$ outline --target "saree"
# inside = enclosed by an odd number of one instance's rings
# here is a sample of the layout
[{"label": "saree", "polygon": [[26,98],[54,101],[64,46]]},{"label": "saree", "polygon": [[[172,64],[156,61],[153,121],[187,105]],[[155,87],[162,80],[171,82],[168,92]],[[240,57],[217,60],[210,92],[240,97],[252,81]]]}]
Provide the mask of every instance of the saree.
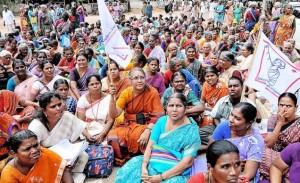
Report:
[{"label": "saree", "polygon": [[[300,127],[300,118],[298,118],[285,125],[283,125],[280,132],[277,140],[273,147],[274,148],[268,148],[266,147],[264,152],[263,153],[263,157],[262,162],[260,166],[261,172],[263,179],[269,179],[269,170],[270,166],[272,163],[284,148],[293,143],[300,142],[300,133],[299,135]],[[277,115],[272,115],[268,122],[268,132],[272,132],[274,129],[278,121],[278,119]],[[286,174],[284,178],[287,178]]]},{"label": "saree", "polygon": [[77,69],[78,68],[73,68],[70,73],[70,79],[71,81],[75,81],[77,83],[77,87],[79,91],[80,96],[81,96],[87,92],[88,90],[88,88],[86,86],[86,81],[87,77],[93,74],[98,74],[98,72],[95,68],[89,67],[87,71],[85,72],[83,76],[80,77],[79,73]]},{"label": "saree", "polygon": [[[169,170],[179,163],[184,157],[190,157],[188,156],[197,157],[197,151],[200,147],[201,143],[198,131],[198,127],[192,119],[189,123],[170,131],[165,131],[166,127],[166,121],[168,120],[168,116],[163,116],[158,120],[153,129],[151,135],[150,140],[153,141],[152,149],[150,158],[148,166],[148,170],[149,176],[158,175]],[[116,183],[123,182],[127,180],[132,183],[137,183],[141,182],[140,178],[142,169],[143,156],[138,156],[133,158],[121,168],[117,172]],[[168,183],[173,182],[175,183],[180,182],[185,182],[189,179],[191,167],[180,174],[161,182]]]},{"label": "saree", "polygon": [[29,99],[31,91],[32,86],[33,84],[37,79],[37,77],[33,75],[33,76],[18,84],[16,86],[14,90],[14,91],[20,98]]},{"label": "saree", "polygon": [[[117,100],[120,96],[121,92],[127,88],[127,87],[131,86],[130,81],[126,78],[121,78],[119,82],[117,83],[116,88],[116,93],[115,95]],[[109,77],[106,77],[101,80],[102,86],[102,91],[109,94],[110,90],[109,92],[109,83],[110,85]]]},{"label": "saree", "polygon": [[151,77],[150,78],[148,73],[148,78],[146,79],[146,83],[147,83],[151,86],[155,88],[158,92],[160,96],[162,96],[166,89],[165,84],[164,86],[164,81],[163,77],[160,73],[157,73],[153,76]]},{"label": "saree", "polygon": [[242,12],[242,8],[240,7],[236,7],[234,10],[233,15],[234,13],[234,18],[237,22],[237,24],[240,24],[241,16]]},{"label": "saree", "polygon": [[[120,123],[112,130],[108,133],[107,137],[108,143],[112,145],[114,149],[115,153],[115,157],[116,163],[123,164],[133,155],[139,152],[144,152],[145,149],[141,147],[137,141],[140,137],[140,136],[146,128],[149,123],[156,123],[157,119],[164,114],[164,110],[160,102],[160,98],[158,93],[155,88],[147,86],[150,88],[146,89],[142,93],[135,97],[133,95],[133,91],[132,87],[126,88],[121,94],[117,101],[116,105],[123,110],[125,110],[124,121]],[[138,124],[136,121],[136,114],[143,113],[145,117],[145,124]]]},{"label": "saree", "polygon": [[63,114],[63,115],[54,128],[50,131],[46,128],[44,124],[38,119],[34,119],[29,125],[28,129],[35,133],[37,135],[38,139],[38,140],[43,147],[50,147],[56,144],[61,141],[61,140],[66,139],[70,140],[71,142],[75,142],[79,137],[83,131],[86,127],[86,123],[81,120],[72,114],[66,111]]},{"label": "saree", "polygon": [[42,15],[40,19],[40,24],[44,26],[41,26],[42,35],[45,35],[45,30],[48,30],[52,31],[53,29],[53,20],[51,15],[48,11],[47,13]]},{"label": "saree", "polygon": [[[274,42],[274,38],[276,30],[277,24],[278,26],[278,21],[271,21],[269,25],[271,30],[271,33],[269,37],[270,41]],[[272,17],[276,17],[280,15],[281,9],[279,8],[277,9],[273,12]]]},{"label": "saree", "polygon": [[39,182],[60,183],[65,169],[67,164],[65,160],[62,159],[59,155],[52,151],[41,147],[41,154],[38,161],[35,164],[32,168],[27,175],[22,174],[20,171],[13,166],[9,164],[7,164],[1,174],[1,182],[5,182],[10,183],[15,182],[24,183]]},{"label": "saree", "polygon": [[219,24],[217,23],[223,24],[224,19],[225,9],[224,5],[220,4],[222,5],[217,5],[216,10],[215,20],[215,24]]},{"label": "saree", "polygon": [[252,8],[250,9],[245,13],[246,19],[246,23],[245,30],[250,31],[252,31],[253,28],[258,21],[259,19],[259,12],[256,10]]},{"label": "saree", "polygon": [[222,69],[221,72],[221,74],[219,76],[219,80],[222,81],[227,87],[229,79],[233,76],[237,74],[238,76],[238,74],[241,75],[240,72],[240,70],[238,66],[232,65],[231,67],[226,70]]},{"label": "saree", "polygon": [[[236,138],[233,138],[225,139],[237,146],[239,150],[239,155],[241,160],[249,160],[257,162],[261,163],[260,162],[262,161],[262,157],[264,148],[264,141],[259,131],[253,128],[252,127],[253,133],[245,136]],[[258,182],[259,178],[260,178],[260,174],[259,170],[257,170],[255,178],[250,181],[254,183]]]},{"label": "saree", "polygon": [[[205,106],[213,108],[219,100],[220,99],[225,96],[228,95],[229,90],[228,89],[224,82],[220,81],[218,81],[214,86],[210,86],[206,81],[203,85],[202,93],[202,97],[204,97],[206,101]],[[202,113],[203,122],[201,125],[201,127],[206,126],[213,124],[213,119],[210,114],[211,111],[209,111],[205,110],[203,114]]]},{"label": "saree", "polygon": [[80,23],[85,21],[84,13],[84,9],[83,6],[79,5],[81,6],[78,6],[77,10],[79,17],[79,21]]},{"label": "saree", "polygon": [[226,10],[225,20],[224,24],[229,26],[230,25],[231,25],[234,19],[234,11],[233,6],[230,6],[228,10]]},{"label": "saree", "polygon": [[111,96],[112,95],[108,95],[105,97],[95,101],[93,103],[89,103],[85,95],[84,95],[79,98],[79,100],[77,106],[77,112],[80,112],[85,114],[86,118],[86,122],[88,122],[87,127],[89,134],[93,136],[96,135],[100,134],[104,127],[109,116],[108,111],[109,113],[109,104]]},{"label": "saree", "polygon": [[279,47],[282,47],[284,42],[291,38],[292,38],[293,30],[294,29],[296,25],[295,24],[295,16],[293,15],[283,15],[279,16],[278,24],[276,30],[276,32],[274,38],[274,44]]}]

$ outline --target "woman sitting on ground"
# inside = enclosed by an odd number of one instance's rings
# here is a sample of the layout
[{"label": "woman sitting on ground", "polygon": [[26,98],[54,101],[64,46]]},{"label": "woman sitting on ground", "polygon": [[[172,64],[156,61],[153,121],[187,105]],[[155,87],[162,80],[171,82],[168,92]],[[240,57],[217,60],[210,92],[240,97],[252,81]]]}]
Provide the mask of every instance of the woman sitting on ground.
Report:
[{"label": "woman sitting on ground", "polygon": [[205,81],[203,85],[201,98],[202,106],[203,104],[205,110],[203,114],[203,123],[201,124],[202,128],[203,126],[214,125],[213,123],[213,119],[210,114],[213,108],[219,100],[220,99],[225,96],[228,95],[229,90],[224,82],[220,81],[218,71],[215,66],[207,66],[204,71],[204,75]]},{"label": "woman sitting on ground", "polygon": [[67,111],[68,111],[73,114],[77,113],[76,112],[77,102],[75,98],[71,96],[69,96],[69,92],[70,88],[69,83],[64,79],[59,79],[57,80],[56,80],[53,86],[54,91],[58,93],[61,97],[63,102],[63,108]]},{"label": "woman sitting on ground", "polygon": [[98,144],[99,144],[103,141],[113,125],[114,119],[109,117],[109,103],[111,95],[109,95],[101,91],[101,82],[100,75],[91,75],[87,77],[86,84],[88,89],[87,93],[80,97],[77,106],[77,114],[78,118],[89,123],[87,128],[90,134],[95,137]]},{"label": "woman sitting on ground", "polygon": [[24,62],[20,60],[15,60],[12,65],[14,71],[16,75],[9,79],[7,85],[7,89],[16,93],[20,98],[29,99],[33,83],[37,80],[37,77],[29,73],[26,68],[27,68]]},{"label": "woman sitting on ground", "polygon": [[148,78],[146,79],[146,83],[147,83],[151,86],[155,88],[156,88],[160,95],[161,96],[162,96],[166,89],[165,84],[164,86],[164,81],[163,77],[159,72],[159,60],[156,58],[148,58],[148,62],[147,73]]},{"label": "woman sitting on ground", "polygon": [[280,156],[277,156],[277,157],[273,162],[270,168],[270,182],[281,183],[287,173],[289,176],[289,181],[292,182],[297,182],[299,179],[300,173],[299,169],[300,155],[299,157],[300,151],[300,141],[289,145],[280,152]]},{"label": "woman sitting on ground", "polygon": [[164,93],[161,99],[161,102],[163,106],[166,106],[167,102],[167,101],[172,94],[177,93],[182,93],[185,97],[187,100],[188,107],[186,111],[186,115],[189,116],[195,117],[197,123],[199,122],[198,117],[204,110],[203,106],[202,105],[197,97],[191,89],[186,84],[186,78],[184,74],[180,71],[176,72],[174,72],[172,78],[172,86],[174,87],[169,87]]},{"label": "woman sitting on ground", "polygon": [[[42,94],[39,100],[39,104],[42,109],[37,111],[33,121],[32,120],[28,128],[37,135],[38,142],[44,147],[50,147],[58,143],[62,140],[67,139],[72,143],[78,140],[79,136],[82,135],[89,141],[94,142],[95,140],[88,132],[86,128],[86,123],[79,119],[71,113],[62,110],[62,103],[60,95],[51,91],[46,93]],[[72,169],[73,175],[75,182],[83,182],[86,176],[82,173],[88,160],[88,156],[86,152],[82,152],[79,156],[77,162]]]},{"label": "woman sitting on ground", "polygon": [[43,76],[39,79],[34,82],[31,89],[31,93],[29,99],[31,101],[33,101],[38,100],[41,94],[51,91],[53,91],[53,86],[56,80],[61,79],[63,79],[63,77],[59,75],[55,75],[54,71],[54,67],[51,62],[47,61],[43,61],[41,65],[41,68],[43,72]]},{"label": "woman sitting on ground", "polygon": [[227,140],[231,142],[239,148],[239,152],[240,158],[243,164],[242,172],[239,179],[258,182],[260,177],[259,172],[259,166],[262,159],[263,152],[264,148],[264,141],[260,133],[257,129],[252,127],[252,123],[256,120],[255,119],[257,112],[256,108],[252,104],[244,102],[240,102],[239,104],[235,105],[231,114],[229,121],[224,121],[219,124],[216,128],[212,136],[212,141],[223,140]]},{"label": "woman sitting on ground", "polygon": [[119,116],[123,110],[125,110],[124,121],[117,125],[115,129],[111,130],[108,135],[108,142],[113,146],[115,153],[115,163],[121,165],[122,165],[133,156],[144,151],[148,142],[152,127],[153,127],[159,117],[164,114],[163,108],[160,102],[160,98],[158,93],[156,89],[147,85],[145,81],[146,77],[145,71],[138,67],[131,70],[130,74],[130,78],[132,87],[129,87],[122,91],[120,96],[117,101],[115,100],[116,88],[112,83],[110,89],[111,97],[109,107],[109,113],[111,118],[115,118]]},{"label": "woman sitting on ground", "polygon": [[28,130],[23,130],[25,131],[20,131],[10,137],[8,141],[10,148],[15,154],[15,158],[9,161],[3,170],[1,174],[1,182],[9,183],[24,182],[40,181],[47,182],[53,182],[72,183],[74,182],[70,173],[66,166],[67,162],[54,152],[45,148],[40,147],[37,137],[32,131]]},{"label": "woman sitting on ground", "polygon": [[185,116],[185,113],[187,109],[187,101],[183,94],[179,93],[174,93],[169,98],[166,106],[167,116],[160,117],[151,131],[151,136],[144,154],[144,156],[138,156],[133,158],[122,167],[117,173],[116,183],[127,181],[132,183],[145,182],[171,182],[178,183],[185,182],[189,179],[191,167],[193,163],[201,144],[197,124]]},{"label": "woman sitting on ground", "polygon": [[200,173],[193,176],[189,179],[187,183],[211,183],[209,182],[218,183],[239,183],[239,176],[241,172],[241,165],[238,148],[232,143],[226,140],[220,140],[214,142],[208,146],[206,153],[207,165],[207,173]]},{"label": "woman sitting on ground", "polygon": [[261,172],[264,179],[268,179],[269,173],[269,168],[271,164],[284,148],[290,144],[294,143],[299,142],[300,137],[299,133],[300,129],[300,116],[296,115],[297,107],[297,99],[295,95],[291,93],[284,93],[279,96],[278,101],[278,114],[274,115],[269,118],[267,127],[268,131],[265,141],[267,147],[264,152],[264,156],[263,160],[261,164]]},{"label": "woman sitting on ground", "polygon": [[97,74],[98,73],[97,69],[93,68],[88,66],[88,56],[84,51],[80,51],[76,56],[76,67],[71,70],[70,73],[71,88],[74,93],[77,100],[84,94],[87,92],[86,82],[86,78],[91,75],[93,74]]}]

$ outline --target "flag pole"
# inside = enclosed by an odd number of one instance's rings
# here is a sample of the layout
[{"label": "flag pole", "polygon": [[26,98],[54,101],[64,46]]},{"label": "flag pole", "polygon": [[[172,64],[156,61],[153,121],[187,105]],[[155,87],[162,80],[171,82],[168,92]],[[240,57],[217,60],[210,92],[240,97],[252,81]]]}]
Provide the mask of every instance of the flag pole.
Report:
[{"label": "flag pole", "polygon": [[[248,75],[251,71],[253,64],[254,57],[256,54],[258,46],[258,43],[261,37],[261,34],[263,30],[264,24],[264,22],[261,22],[258,35],[256,40],[255,41],[256,43],[253,55],[250,66],[247,72]],[[263,0],[262,7],[263,11],[262,9],[262,15],[260,16],[264,16],[265,15],[266,1],[267,0]],[[240,101],[241,103],[243,98],[244,98],[246,90],[246,84],[244,84],[243,87],[242,93],[241,96]],[[255,102],[254,100],[253,102]]]}]

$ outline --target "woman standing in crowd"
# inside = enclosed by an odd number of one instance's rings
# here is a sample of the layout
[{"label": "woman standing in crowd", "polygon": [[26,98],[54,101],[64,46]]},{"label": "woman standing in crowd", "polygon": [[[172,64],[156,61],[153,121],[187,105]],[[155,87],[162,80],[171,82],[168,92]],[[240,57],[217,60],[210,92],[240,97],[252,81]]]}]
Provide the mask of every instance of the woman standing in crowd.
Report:
[{"label": "woman standing in crowd", "polygon": [[29,99],[33,83],[37,80],[37,77],[27,72],[27,68],[24,62],[20,60],[15,60],[12,65],[14,72],[16,75],[9,79],[8,83],[7,84],[7,90],[14,91],[20,98]]},{"label": "woman standing in crowd", "polygon": [[101,91],[101,87],[102,83],[101,82],[100,75],[91,75],[86,79],[86,83],[88,90],[88,92],[80,97],[77,106],[77,114],[78,118],[84,121],[88,122],[87,128],[91,135],[93,135],[96,139],[96,141],[99,145],[103,141],[113,125],[115,119],[109,118],[109,103],[111,95],[109,95]]},{"label": "woman standing in crowd", "polygon": [[115,163],[119,165],[123,165],[134,155],[140,152],[144,152],[147,145],[150,134],[151,131],[158,118],[164,114],[163,106],[160,103],[160,98],[158,93],[156,89],[147,85],[145,82],[146,78],[146,74],[142,69],[137,67],[131,70],[130,74],[130,78],[132,87],[129,87],[122,91],[120,96],[117,101],[115,100],[116,88],[112,83],[110,86],[110,92],[112,96],[110,100],[109,107],[109,113],[111,118],[115,118],[119,116],[123,110],[125,110],[124,121],[118,125],[115,129],[111,130],[108,135],[108,142],[113,146],[115,154]]},{"label": "woman standing in crowd", "polygon": [[240,158],[243,164],[241,172],[240,179],[249,181],[258,182],[260,179],[259,170],[259,166],[261,162],[264,148],[264,141],[260,133],[256,128],[252,127],[252,123],[256,120],[255,119],[257,112],[256,108],[252,104],[244,102],[240,102],[239,104],[235,105],[231,114],[229,121],[224,121],[218,125],[213,133],[212,137],[212,141],[227,140],[231,142],[239,148],[239,152]]},{"label": "woman standing in crowd", "polygon": [[160,118],[151,130],[151,136],[144,154],[144,156],[137,156],[124,165],[117,173],[117,178],[115,182],[124,182],[125,179],[132,183],[141,181],[148,182],[186,182],[189,178],[191,167],[197,154],[197,151],[200,147],[201,143],[196,123],[185,116],[185,113],[187,109],[187,102],[183,94],[175,93],[169,97],[166,107],[167,115]]},{"label": "woman standing in crowd", "polygon": [[207,173],[200,173],[193,176],[189,179],[187,183],[211,183],[209,182],[220,183],[224,182],[239,183],[239,177],[242,168],[238,148],[232,143],[226,140],[219,140],[210,144],[206,152],[206,156],[208,169]]},{"label": "woman standing in crowd", "polygon": [[210,113],[215,105],[218,101],[218,100],[227,95],[228,95],[228,89],[225,83],[219,79],[219,75],[218,71],[215,66],[207,66],[205,70],[204,71],[204,75],[205,81],[203,85],[201,98],[201,102],[204,107],[203,120],[203,124],[202,122],[201,126],[213,125],[213,119],[210,115]]},{"label": "woman standing in crowd", "polygon": [[76,67],[71,70],[70,73],[71,88],[74,93],[77,100],[84,94],[86,93],[88,89],[86,86],[86,78],[91,75],[93,74],[97,74],[98,72],[96,69],[88,66],[88,56],[83,50],[76,55]]},{"label": "woman standing in crowd", "polygon": [[270,20],[271,19],[273,21],[278,20],[278,25],[276,26],[276,30],[274,38],[274,44],[279,47],[282,47],[284,42],[293,37],[295,33],[296,27],[296,20],[294,15],[293,14],[293,6],[290,4],[286,4],[283,8],[283,14],[280,14],[279,16],[272,18],[270,14],[266,10],[266,14]]},{"label": "woman standing in crowd", "polygon": [[77,12],[79,15],[79,22],[82,23],[80,22],[85,22],[85,9],[84,9],[82,1],[81,2],[80,0],[79,5],[77,8]]},{"label": "woman standing in crowd", "polygon": [[240,70],[242,74],[242,78],[245,80],[248,74],[248,72],[251,66],[252,66],[253,58],[254,47],[253,47],[252,43],[248,42],[246,42],[241,49],[241,55],[243,58],[241,62],[239,64]]},{"label": "woman standing in crowd", "polygon": [[267,125],[268,131],[265,141],[267,147],[264,152],[264,157],[261,166],[261,171],[264,179],[269,179],[269,168],[271,164],[284,148],[290,144],[294,143],[299,141],[299,132],[300,116],[296,115],[297,107],[297,99],[295,95],[291,93],[284,93],[279,96],[278,101],[278,114],[274,115],[270,117]]},{"label": "woman standing in crowd", "polygon": [[[67,167],[67,163],[57,154],[52,151],[45,148],[40,147],[37,136],[32,131],[28,130],[24,130],[16,133],[9,138],[8,143],[10,148],[15,154],[14,158],[8,162],[1,174],[1,182],[11,183],[20,182],[29,182],[33,180],[41,180],[47,182],[54,182],[58,181],[64,183],[74,183],[73,179]],[[45,165],[47,167],[45,170]]]}]

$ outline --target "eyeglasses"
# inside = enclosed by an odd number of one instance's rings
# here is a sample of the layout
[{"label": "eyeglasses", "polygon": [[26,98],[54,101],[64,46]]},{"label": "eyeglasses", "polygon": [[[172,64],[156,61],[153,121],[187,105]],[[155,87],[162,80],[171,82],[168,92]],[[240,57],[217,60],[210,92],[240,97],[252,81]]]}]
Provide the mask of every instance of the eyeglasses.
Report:
[{"label": "eyeglasses", "polygon": [[146,78],[143,76],[137,76],[130,79],[136,81],[140,80],[144,80]]}]

